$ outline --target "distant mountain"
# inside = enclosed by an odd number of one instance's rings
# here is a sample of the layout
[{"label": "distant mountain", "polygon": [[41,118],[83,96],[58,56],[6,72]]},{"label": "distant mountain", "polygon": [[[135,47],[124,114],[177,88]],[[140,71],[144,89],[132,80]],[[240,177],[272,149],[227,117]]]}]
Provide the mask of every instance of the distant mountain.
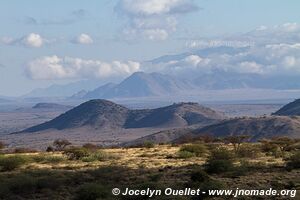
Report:
[{"label": "distant mountain", "polygon": [[107,84],[106,84],[97,88],[96,89],[86,93],[82,98],[85,99],[94,99],[101,98],[105,97],[106,94],[110,92],[110,90],[111,90],[117,85],[113,83],[109,83]]},{"label": "distant mountain", "polygon": [[52,109],[50,110],[55,109],[71,109],[72,107],[73,106],[64,105],[53,103],[39,103],[35,105],[31,108],[34,109]]},{"label": "distant mountain", "polygon": [[27,129],[21,132],[35,132],[50,129],[55,129],[60,130],[83,127],[92,127],[96,129],[118,129],[122,128],[126,129],[130,128],[161,127],[183,127],[196,124],[211,124],[225,118],[223,114],[199,105],[195,103],[181,103],[155,109],[131,110],[125,107],[106,100],[91,100],[72,109],[50,121]]},{"label": "distant mountain", "polygon": [[36,89],[27,94],[22,97],[24,98],[43,97],[65,97],[74,95],[76,93],[81,90],[91,90],[99,86],[102,82],[98,80],[81,80],[83,81],[79,81],[63,85],[56,84],[46,88],[42,88]]},{"label": "distant mountain", "polygon": [[300,115],[300,99],[298,99],[284,106],[274,113],[274,115],[287,116]]},{"label": "distant mountain", "polygon": [[110,83],[103,86],[99,87],[94,90],[89,92],[83,97],[84,99],[105,98],[120,98],[141,97],[156,96],[175,95],[181,92],[188,90],[194,89],[195,87],[187,81],[182,81],[174,78],[170,76],[157,73],[152,73],[136,72],[118,84],[114,84]]},{"label": "distant mountain", "polygon": [[70,97],[67,99],[81,99],[85,97],[86,94],[87,96],[88,91],[84,90],[82,90],[74,94]]}]

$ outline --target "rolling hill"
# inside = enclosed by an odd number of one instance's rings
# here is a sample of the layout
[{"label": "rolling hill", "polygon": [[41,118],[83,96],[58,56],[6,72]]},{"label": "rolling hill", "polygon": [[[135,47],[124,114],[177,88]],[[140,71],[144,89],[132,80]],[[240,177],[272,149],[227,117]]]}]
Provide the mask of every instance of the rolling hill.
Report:
[{"label": "rolling hill", "polygon": [[225,118],[223,114],[202,106],[196,103],[181,103],[155,109],[131,110],[125,107],[106,100],[91,100],[72,109],[52,120],[48,122],[26,129],[20,132],[36,132],[51,129],[63,130],[84,127],[92,127],[96,129],[119,129],[164,127],[162,128],[179,127],[183,127],[198,124],[209,124],[217,122]]},{"label": "rolling hill", "polygon": [[273,115],[286,116],[300,115],[300,99],[298,99],[284,106],[274,113]]}]

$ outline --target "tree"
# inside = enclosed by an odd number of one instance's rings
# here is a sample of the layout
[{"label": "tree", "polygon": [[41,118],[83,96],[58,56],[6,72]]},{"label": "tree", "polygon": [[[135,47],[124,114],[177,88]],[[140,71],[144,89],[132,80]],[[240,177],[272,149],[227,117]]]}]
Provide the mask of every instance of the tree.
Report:
[{"label": "tree", "polygon": [[250,136],[248,135],[236,135],[234,136],[229,136],[225,138],[224,139],[225,142],[230,143],[234,146],[234,149],[235,153],[239,153],[238,152],[240,148],[240,145],[244,142],[250,138]]},{"label": "tree", "polygon": [[53,145],[57,151],[62,151],[68,146],[72,144],[67,140],[65,139],[56,139],[53,143]]}]

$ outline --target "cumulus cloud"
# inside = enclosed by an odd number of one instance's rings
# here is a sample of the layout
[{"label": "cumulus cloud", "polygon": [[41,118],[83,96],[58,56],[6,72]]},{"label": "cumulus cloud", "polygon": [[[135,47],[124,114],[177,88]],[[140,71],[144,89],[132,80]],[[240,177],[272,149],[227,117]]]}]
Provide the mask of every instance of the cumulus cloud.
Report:
[{"label": "cumulus cloud", "polygon": [[127,17],[128,21],[127,25],[124,29],[123,32],[127,38],[135,39],[141,37],[145,39],[154,40],[164,40],[168,38],[169,34],[175,31],[177,26],[178,21],[177,18],[184,14],[186,14],[198,10],[198,7],[194,4],[192,0],[150,0],[146,1],[142,0],[120,0],[117,6],[116,5],[116,10],[122,15]]},{"label": "cumulus cloud", "polygon": [[140,70],[140,63],[132,61],[123,62],[119,61],[105,62],[98,60],[86,60],[79,58],[66,57],[62,58],[55,55],[51,56],[38,58],[28,63],[26,70],[26,74],[32,79],[47,79],[45,80],[54,79],[81,78],[102,78],[119,77],[123,77],[131,74],[135,72]]},{"label": "cumulus cloud", "polygon": [[90,36],[87,34],[83,33],[81,34],[75,38],[72,42],[78,44],[86,44],[84,45],[88,44],[92,44],[94,42],[91,36]]},{"label": "cumulus cloud", "polygon": [[22,45],[28,47],[38,48],[43,46],[45,43],[49,43],[51,41],[47,40],[40,35],[36,33],[31,33],[29,34],[24,36],[20,38],[4,37],[1,40],[3,44],[10,45]]}]

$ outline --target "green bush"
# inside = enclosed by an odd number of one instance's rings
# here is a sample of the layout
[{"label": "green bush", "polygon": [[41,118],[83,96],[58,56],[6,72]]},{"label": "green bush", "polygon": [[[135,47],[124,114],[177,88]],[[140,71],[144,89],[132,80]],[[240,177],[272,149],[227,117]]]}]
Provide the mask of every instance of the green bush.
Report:
[{"label": "green bush", "polygon": [[180,148],[179,152],[189,152],[193,154],[198,157],[201,157],[206,155],[208,151],[206,146],[204,144],[198,143],[200,144],[192,144],[184,145]]},{"label": "green bush", "polygon": [[103,151],[99,151],[99,150],[97,151],[92,153],[86,157],[83,157],[82,160],[84,162],[90,162],[99,161],[103,161],[113,158],[113,156]]},{"label": "green bush", "polygon": [[63,161],[66,159],[62,156],[57,156],[45,154],[38,154],[40,155],[36,155],[32,156],[32,160],[38,163],[58,163]]},{"label": "green bush", "polygon": [[79,160],[84,158],[90,156],[90,154],[91,154],[89,150],[81,147],[73,147],[71,148],[70,148],[64,151],[64,154],[67,156],[69,160]]},{"label": "green bush", "polygon": [[291,156],[291,157],[287,159],[287,168],[290,169],[299,169],[300,167],[300,153],[299,151],[297,152]]},{"label": "green bush", "polygon": [[11,171],[16,169],[25,164],[28,160],[29,159],[24,156],[1,156],[0,159],[0,170],[3,171]]},{"label": "green bush", "polygon": [[244,143],[246,144],[242,144],[239,149],[237,153],[237,156],[244,158],[253,158],[257,157],[260,152],[260,149],[257,145],[251,144]]},{"label": "green bush", "polygon": [[215,173],[217,174],[232,171],[234,168],[233,162],[234,160],[234,156],[231,151],[228,150],[224,148],[220,148],[220,149],[213,150],[211,153],[211,155],[208,160],[206,164],[206,171],[209,173]]},{"label": "green bush", "polygon": [[106,199],[110,194],[110,190],[102,185],[94,183],[90,183],[80,186],[79,190],[78,190],[76,199],[81,200],[89,200]]},{"label": "green bush", "polygon": [[179,152],[178,150],[177,156],[178,154],[178,158],[182,159],[186,159],[191,158],[196,156],[195,153],[194,153],[187,151],[180,150]]},{"label": "green bush", "polygon": [[36,189],[36,180],[34,177],[27,175],[18,175],[9,180],[8,183],[7,182],[10,191],[15,194],[26,193],[31,193],[35,191]]},{"label": "green bush", "polygon": [[210,178],[209,176],[205,171],[201,170],[197,170],[191,173],[191,181],[196,182],[206,182],[211,179]]}]

